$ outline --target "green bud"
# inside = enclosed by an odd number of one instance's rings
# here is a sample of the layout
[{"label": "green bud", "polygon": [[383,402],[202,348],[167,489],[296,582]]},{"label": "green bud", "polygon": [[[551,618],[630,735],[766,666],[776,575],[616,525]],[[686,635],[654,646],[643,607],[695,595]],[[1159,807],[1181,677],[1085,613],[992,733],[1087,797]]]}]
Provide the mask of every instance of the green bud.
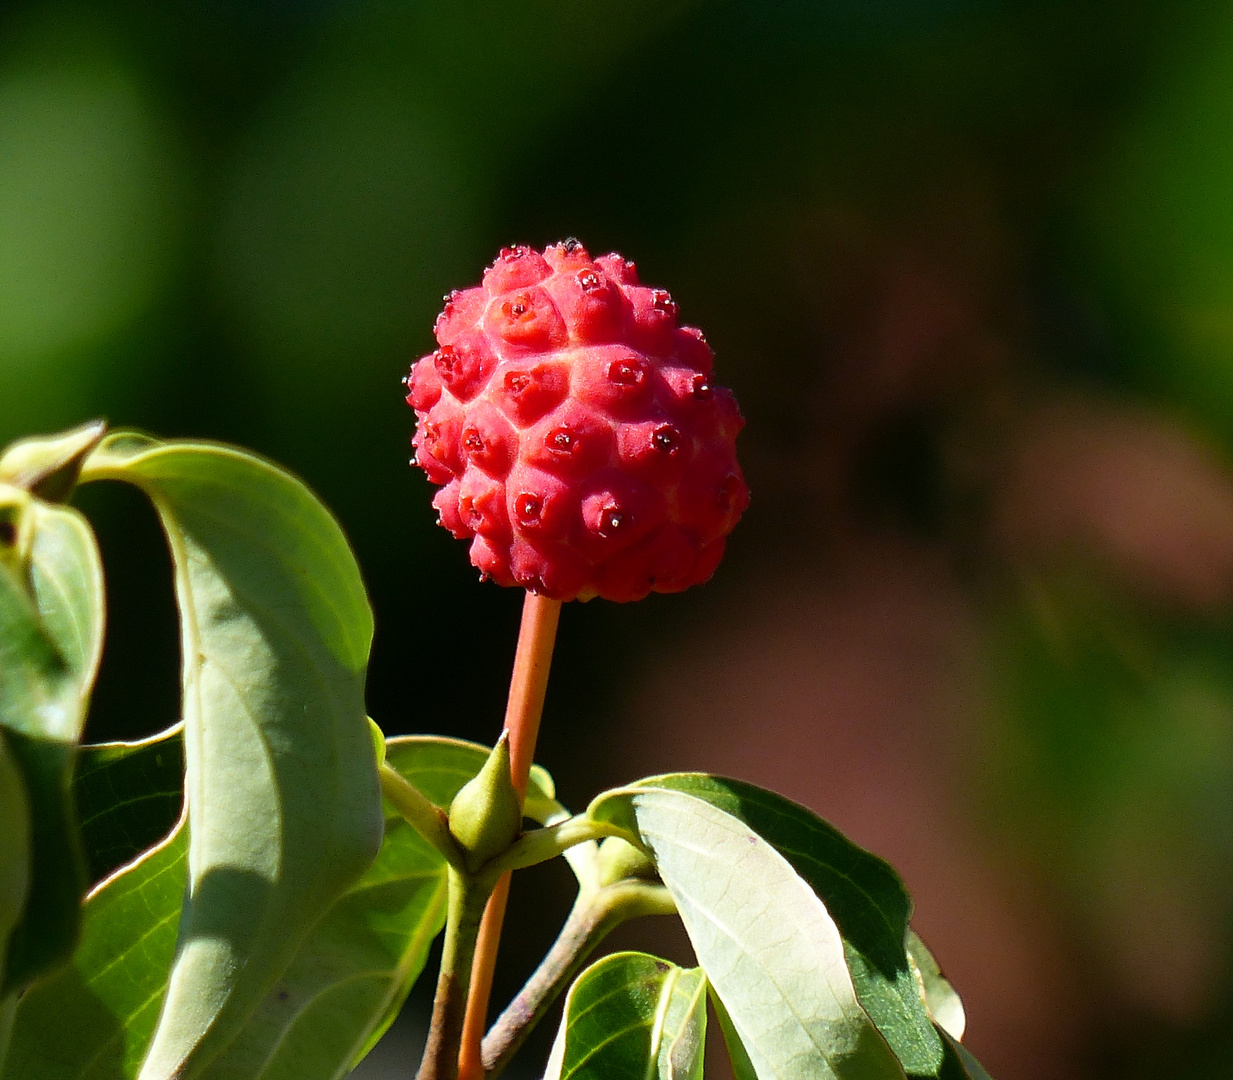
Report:
[{"label": "green bud", "polygon": [[0,482],[24,489],[47,501],[65,502],[76,484],[82,463],[102,438],[106,429],[105,421],[97,420],[54,436],[25,439],[10,445],[0,456]]},{"label": "green bud", "polygon": [[656,879],[656,869],[653,860],[643,851],[620,837],[608,837],[600,843],[597,862],[598,884],[604,886],[629,878]]},{"label": "green bud", "polygon": [[465,853],[467,869],[473,873],[491,859],[508,849],[521,832],[522,808],[512,782],[508,733],[503,733],[480,772],[457,793],[449,809],[449,830]]}]

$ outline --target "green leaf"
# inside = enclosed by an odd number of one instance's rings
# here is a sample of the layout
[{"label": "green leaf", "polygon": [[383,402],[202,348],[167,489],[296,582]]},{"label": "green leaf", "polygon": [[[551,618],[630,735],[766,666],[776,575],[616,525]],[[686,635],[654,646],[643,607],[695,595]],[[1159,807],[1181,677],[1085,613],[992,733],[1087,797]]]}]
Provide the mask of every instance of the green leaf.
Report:
[{"label": "green leaf", "polygon": [[673,896],[700,963],[728,1013],[759,1080],[838,1078],[845,1080],[902,1080],[905,1071],[859,1002],[838,927],[812,887],[777,850],[744,821],[696,794],[649,783],[604,794],[591,805],[590,815],[628,827],[654,856],[660,876]]},{"label": "green leaf", "polygon": [[26,991],[19,1004],[8,1058],[2,1080],[128,1080],[136,1075],[153,1034],[175,950],[178,920],[186,883],[186,831],[181,824],[168,838],[93,891],[84,904],[81,940],[69,966]]},{"label": "green leaf", "polygon": [[757,1080],[757,1074],[722,1002],[711,987],[709,997],[717,1017],[731,1063],[734,1080]]},{"label": "green leaf", "polygon": [[930,1016],[939,1028],[956,1040],[962,1040],[966,1024],[965,1012],[960,997],[942,973],[937,961],[916,933],[909,930],[907,938],[908,956],[917,977],[921,997]]},{"label": "green leaf", "polygon": [[[384,739],[384,760],[438,807],[447,809],[460,789],[476,775],[490,756],[492,749],[473,742],[441,736],[409,735]],[[560,809],[555,800],[555,787],[549,772],[534,764],[530,773],[524,813],[541,824]],[[416,969],[409,973],[400,992],[392,997],[360,1056],[367,1053],[396,1017],[420,969]],[[445,861],[425,841],[425,846],[434,851],[444,889]],[[433,929],[433,936],[442,928],[444,913]],[[387,815],[394,816],[393,808],[387,805]]]},{"label": "green leaf", "polygon": [[649,786],[687,792],[738,818],[778,851],[824,903],[842,936],[846,958],[859,1001],[911,1076],[936,1076],[943,1063],[943,1045],[920,998],[917,978],[904,947],[912,904],[899,876],[883,860],[856,845],[808,809],[771,792],[740,781],[699,774],[673,774],[644,780],[634,787]]},{"label": "green leaf", "polygon": [[607,956],[580,973],[567,995],[560,1029],[543,1080],[701,1080],[706,1027],[706,999],[707,981],[701,969],[684,969],[644,953],[624,952]]},{"label": "green leaf", "polygon": [[81,745],[77,756],[72,787],[83,850],[92,884],[96,884],[168,835],[180,816],[183,802],[184,755],[180,724],[140,741]]},{"label": "green leaf", "polygon": [[[437,852],[400,819],[390,817],[381,851],[362,877],[347,889],[306,937],[289,966],[255,1008],[233,1042],[203,1069],[206,1077],[314,1080],[345,1075],[388,1026],[425,962],[428,947],[444,921],[446,865]],[[1,1074],[5,1080],[133,1080],[150,1044],[172,963],[186,877],[186,836],[182,827],[168,841],[111,877],[87,900],[82,944],[69,971],[38,986],[24,997],[18,1014],[13,1068]],[[83,747],[83,756],[94,759],[94,790],[100,794],[124,787],[128,801],[115,810],[122,815],[127,806],[147,806],[170,787],[166,771],[150,767],[152,755],[160,750],[174,760],[178,728],[141,743]],[[66,1028],[75,1031],[72,1041],[62,1038]]]},{"label": "green leaf", "polygon": [[946,1047],[946,1062],[940,1075],[943,1080],[992,1080],[989,1075],[970,1052],[956,1039],[943,1030],[941,1034]]},{"label": "green leaf", "polygon": [[100,557],[90,528],[76,511],[29,499],[22,508],[21,531],[28,539],[15,560],[0,567],[0,726],[6,732],[8,748],[22,775],[29,802],[31,827],[31,869],[28,899],[22,918],[12,932],[0,992],[0,998],[66,961],[76,940],[80,919],[80,903],[86,883],[74,820],[69,786],[74,756],[102,648],[104,600]]},{"label": "green leaf", "polygon": [[429,946],[444,924],[447,891],[444,859],[402,819],[387,819],[385,841],[374,864],[333,906],[305,941],[290,966],[258,1006],[232,1044],[210,1064],[203,1076],[260,1080],[329,1080],[348,1074],[392,1022],[427,959]]},{"label": "green leaf", "polygon": [[160,443],[142,436],[118,434],[104,440],[82,467],[82,480],[113,479],[133,483],[150,495],[172,548],[182,632],[184,732],[189,816],[188,891],[174,963],[158,1027],[141,1073],[143,1080],[187,1079],[204,1075],[209,1062],[240,1034],[247,1019],[283,977],[307,935],[344,891],[367,869],[380,845],[382,822],[377,775],[362,696],[373,622],[357,566],[337,521],[297,479],[255,456],[228,447],[193,443]]},{"label": "green leaf", "polygon": [[105,422],[97,420],[56,435],[25,439],[8,446],[0,457],[0,482],[22,488],[45,500],[57,502],[66,500],[74,487],[84,458],[102,438],[106,428]]},{"label": "green leaf", "polygon": [[[413,735],[389,738],[385,743],[387,763],[417,787],[423,795],[439,807],[447,809],[460,789],[478,773],[490,756],[492,748],[468,741],[440,736]],[[532,765],[523,813],[541,824],[560,809],[555,800],[555,785],[549,773],[539,765]]]}]

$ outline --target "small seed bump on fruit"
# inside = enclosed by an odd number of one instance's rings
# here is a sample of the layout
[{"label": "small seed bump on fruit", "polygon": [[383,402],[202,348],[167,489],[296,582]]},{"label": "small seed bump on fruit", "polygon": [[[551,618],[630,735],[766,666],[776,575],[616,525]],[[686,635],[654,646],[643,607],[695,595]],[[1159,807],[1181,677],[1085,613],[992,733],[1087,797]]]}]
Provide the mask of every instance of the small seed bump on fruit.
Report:
[{"label": "small seed bump on fruit", "polygon": [[640,366],[633,362],[626,360],[616,360],[611,363],[607,370],[608,381],[618,384],[632,386],[637,385],[643,381],[644,373]]},{"label": "small seed bump on fruit", "polygon": [[681,445],[681,436],[679,431],[671,425],[663,425],[656,429],[653,435],[653,444],[658,451],[670,455],[677,453]]},{"label": "small seed bump on fruit", "polygon": [[531,493],[521,493],[515,501],[515,508],[518,519],[523,525],[534,525],[539,523],[543,508],[542,500],[537,496]]},{"label": "small seed bump on fruit", "polygon": [[506,391],[515,395],[521,394],[529,388],[533,381],[530,375],[520,372],[510,372],[505,375],[504,383]]},{"label": "small seed bump on fruit", "polygon": [[670,294],[664,290],[654,290],[652,296],[652,305],[655,310],[666,313],[675,314],[678,309]]},{"label": "small seed bump on fruit", "polygon": [[629,516],[617,507],[605,507],[601,514],[599,531],[600,535],[606,538],[610,538],[627,526]]},{"label": "small seed bump on fruit", "polygon": [[691,392],[694,398],[701,400],[709,399],[713,395],[713,390],[705,376],[699,375],[695,375],[692,382]]},{"label": "small seed bump on fruit", "polygon": [[595,270],[585,269],[578,272],[577,279],[579,285],[584,293],[592,293],[598,291],[603,288],[603,279]]},{"label": "small seed bump on fruit", "polygon": [[577,441],[574,433],[567,427],[560,427],[549,433],[546,442],[551,449],[568,452],[573,449]]}]

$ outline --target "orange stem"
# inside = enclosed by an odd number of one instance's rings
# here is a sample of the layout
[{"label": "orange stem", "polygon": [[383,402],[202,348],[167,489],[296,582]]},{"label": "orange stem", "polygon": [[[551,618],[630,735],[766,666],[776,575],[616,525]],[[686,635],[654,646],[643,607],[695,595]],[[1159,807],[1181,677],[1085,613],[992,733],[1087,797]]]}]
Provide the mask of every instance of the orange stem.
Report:
[{"label": "orange stem", "polygon": [[[541,719],[561,603],[528,592],[525,598],[504,726],[509,733],[512,781],[520,799],[524,799]],[[482,1080],[484,1073],[481,1057],[481,1043],[484,1033],[500,935],[509,891],[509,873],[500,879],[485,909],[476,947],[460,1047],[458,1078],[462,1080]]]}]

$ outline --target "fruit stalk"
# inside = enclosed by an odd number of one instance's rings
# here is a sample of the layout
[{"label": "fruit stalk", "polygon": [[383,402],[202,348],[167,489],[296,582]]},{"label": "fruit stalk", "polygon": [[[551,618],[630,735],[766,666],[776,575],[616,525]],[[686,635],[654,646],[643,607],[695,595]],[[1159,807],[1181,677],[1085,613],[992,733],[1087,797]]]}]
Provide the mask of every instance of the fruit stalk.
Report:
[{"label": "fruit stalk", "polygon": [[427,1044],[416,1080],[452,1080],[459,1075],[459,1054],[471,979],[471,962],[487,895],[468,874],[451,867],[448,872],[449,901],[442,959]]},{"label": "fruit stalk", "polygon": [[[520,801],[524,800],[541,718],[561,605],[560,601],[526,592],[504,726],[509,735],[512,781]],[[499,941],[509,889],[510,874],[503,874],[487,903],[476,944],[458,1062],[458,1080],[480,1080],[484,1075],[481,1048]]]}]

